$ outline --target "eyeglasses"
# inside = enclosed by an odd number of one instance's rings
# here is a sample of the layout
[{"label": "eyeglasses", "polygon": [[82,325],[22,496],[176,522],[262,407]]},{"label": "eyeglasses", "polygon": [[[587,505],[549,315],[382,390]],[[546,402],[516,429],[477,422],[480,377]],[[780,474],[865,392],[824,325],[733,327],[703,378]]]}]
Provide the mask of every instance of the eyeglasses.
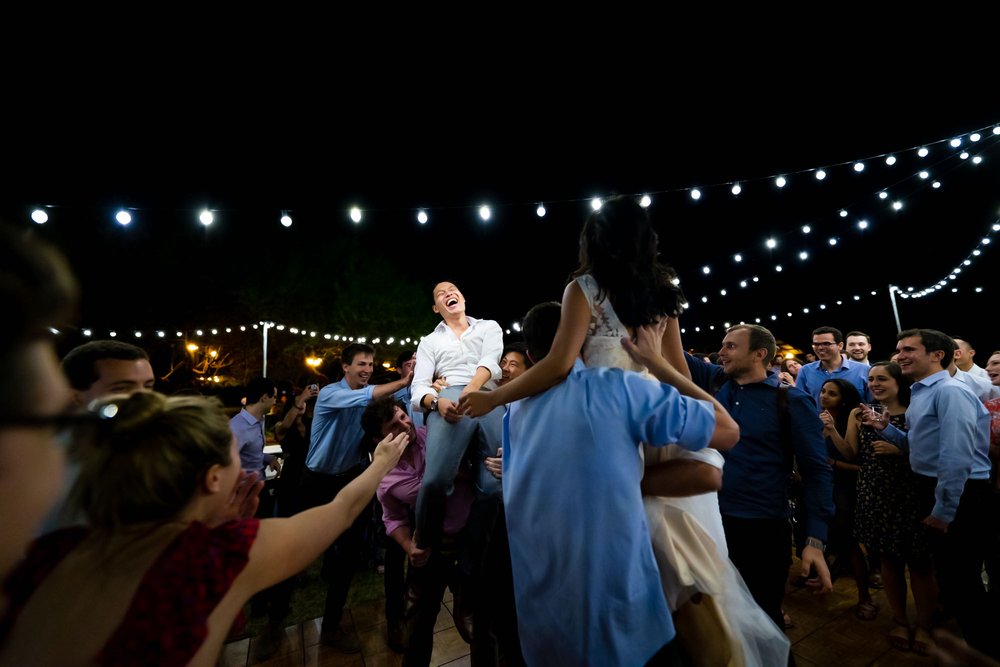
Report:
[{"label": "eyeglasses", "polygon": [[82,425],[99,423],[103,421],[113,419],[118,413],[120,405],[116,402],[102,402],[98,399],[86,410],[72,409],[50,415],[8,415],[0,416],[0,427],[5,428],[23,427],[36,428],[52,427],[58,430],[62,430]]},{"label": "eyeglasses", "polygon": [[834,342],[813,342],[812,345],[815,348],[829,348],[838,344]]}]

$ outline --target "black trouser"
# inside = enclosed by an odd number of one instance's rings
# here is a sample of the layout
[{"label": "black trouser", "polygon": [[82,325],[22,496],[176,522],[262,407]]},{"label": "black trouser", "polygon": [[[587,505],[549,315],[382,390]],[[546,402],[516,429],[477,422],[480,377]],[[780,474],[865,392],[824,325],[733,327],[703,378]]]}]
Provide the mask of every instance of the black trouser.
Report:
[{"label": "black trouser", "polygon": [[402,619],[403,611],[403,603],[405,591],[405,571],[406,553],[398,543],[390,536],[385,539],[384,571],[385,613],[387,623],[390,628],[398,627]]},{"label": "black trouser", "polygon": [[788,518],[762,519],[749,519],[722,515],[723,523],[730,559],[739,571],[755,601],[779,627],[784,627],[781,608],[791,559],[791,547],[790,526]]},{"label": "black trouser", "polygon": [[433,550],[426,564],[421,567],[408,567],[406,603],[404,610],[408,637],[403,663],[404,667],[425,667],[430,664],[433,645],[434,630],[445,588],[456,573],[456,559],[458,554],[459,540],[456,536],[443,535],[439,548]]},{"label": "black trouser", "polygon": [[[954,518],[945,534],[928,528],[929,542],[936,569],[942,605],[956,617],[967,642],[975,648],[994,657],[1000,657],[1000,643],[997,638],[997,629],[1000,622],[1000,612],[991,605],[981,578],[981,574],[988,548],[996,532],[996,518],[989,515],[993,502],[990,481],[968,479],[966,483]],[[937,478],[914,474],[921,516],[928,516],[934,507]]]},{"label": "black trouser", "polygon": [[[325,552],[322,572],[329,584],[325,604],[323,622],[323,631],[327,633],[335,632],[339,626],[351,581],[363,550],[362,537],[364,526],[368,519],[367,513],[363,510],[351,525]],[[362,473],[366,466],[359,465],[341,474],[331,475],[316,472],[307,468],[303,473],[300,494],[303,510],[331,502],[341,490]]]}]

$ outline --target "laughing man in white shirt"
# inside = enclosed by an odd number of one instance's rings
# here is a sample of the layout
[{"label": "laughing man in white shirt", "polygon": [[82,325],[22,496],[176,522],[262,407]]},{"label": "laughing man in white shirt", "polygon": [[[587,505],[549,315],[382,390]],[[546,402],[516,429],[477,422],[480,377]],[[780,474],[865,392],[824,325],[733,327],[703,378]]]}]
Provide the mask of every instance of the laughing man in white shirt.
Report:
[{"label": "laughing man in white shirt", "polygon": [[[465,394],[476,391],[501,376],[499,361],[503,347],[502,329],[495,321],[474,319],[465,314],[465,298],[453,282],[440,282],[433,289],[434,310],[443,320],[418,346],[411,392],[413,408],[427,410],[426,466],[416,509],[416,538],[418,547],[435,549],[439,544],[443,523],[445,498],[452,493],[454,479],[467,448],[473,446],[477,490],[484,495],[499,493],[499,483],[483,465],[484,457],[493,455],[501,445],[503,406],[477,418],[462,415],[458,408],[458,400]],[[439,393],[431,387],[434,377],[446,377],[449,385]]]}]

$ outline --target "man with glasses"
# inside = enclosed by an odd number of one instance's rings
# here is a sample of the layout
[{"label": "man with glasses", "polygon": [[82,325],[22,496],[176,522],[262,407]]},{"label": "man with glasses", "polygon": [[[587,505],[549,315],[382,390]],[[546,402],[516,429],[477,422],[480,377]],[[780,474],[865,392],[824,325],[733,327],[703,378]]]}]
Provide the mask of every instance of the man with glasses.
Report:
[{"label": "man with glasses", "polygon": [[796,387],[810,395],[818,407],[821,388],[826,381],[832,379],[842,379],[848,381],[857,388],[864,401],[869,402],[873,400],[867,384],[868,364],[850,359],[843,353],[844,337],[839,329],[825,326],[815,329],[812,333],[812,346],[818,360],[802,367],[796,379]]}]

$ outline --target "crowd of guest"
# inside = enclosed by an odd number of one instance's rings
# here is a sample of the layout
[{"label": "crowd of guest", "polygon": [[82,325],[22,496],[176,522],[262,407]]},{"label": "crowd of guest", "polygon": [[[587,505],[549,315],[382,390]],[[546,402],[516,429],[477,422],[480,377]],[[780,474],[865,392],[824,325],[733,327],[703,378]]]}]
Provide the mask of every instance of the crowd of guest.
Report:
[{"label": "crowd of guest", "polygon": [[[268,616],[254,646],[255,659],[265,659],[280,649],[296,575],[322,555],[326,593],[319,641],[344,654],[360,652],[358,636],[342,619],[352,578],[372,545],[372,507],[383,530],[386,642],[410,665],[429,665],[444,589],[453,591],[455,623],[476,664],[768,665],[792,663],[782,603],[788,581],[826,593],[839,575],[856,581],[858,623],[880,616],[870,590],[883,585],[893,621],[887,640],[895,649],[936,652],[935,626],[952,616],[969,646],[943,641],[953,655],[972,650],[999,659],[997,458],[1000,451],[1000,351],[979,368],[970,341],[928,328],[903,330],[881,359],[865,332],[819,325],[812,333],[810,360],[778,355],[773,332],[759,325],[733,325],[711,356],[687,353],[678,322],[686,302],[672,269],[661,262],[646,213],[634,200],[613,198],[586,220],[580,240],[580,263],[561,299],[531,307],[523,323],[523,341],[506,343],[497,322],[468,316],[460,287],[446,280],[432,287],[430,306],[442,320],[416,347],[394,359],[395,376],[375,385],[376,349],[358,342],[342,349],[338,382],[277,382],[261,376],[246,383],[239,409],[200,395],[157,394],[155,370],[143,349],[120,341],[92,341],[57,358],[49,328],[75,320],[77,285],[60,253],[34,238],[0,226],[0,289],[15,323],[1,332],[0,351],[9,370],[0,409],[0,504],[6,528],[0,553],[5,589],[0,604],[0,665],[214,664],[224,642],[241,630],[244,606]],[[907,615],[908,582],[917,617]],[[794,551],[802,567],[789,573]]]}]

